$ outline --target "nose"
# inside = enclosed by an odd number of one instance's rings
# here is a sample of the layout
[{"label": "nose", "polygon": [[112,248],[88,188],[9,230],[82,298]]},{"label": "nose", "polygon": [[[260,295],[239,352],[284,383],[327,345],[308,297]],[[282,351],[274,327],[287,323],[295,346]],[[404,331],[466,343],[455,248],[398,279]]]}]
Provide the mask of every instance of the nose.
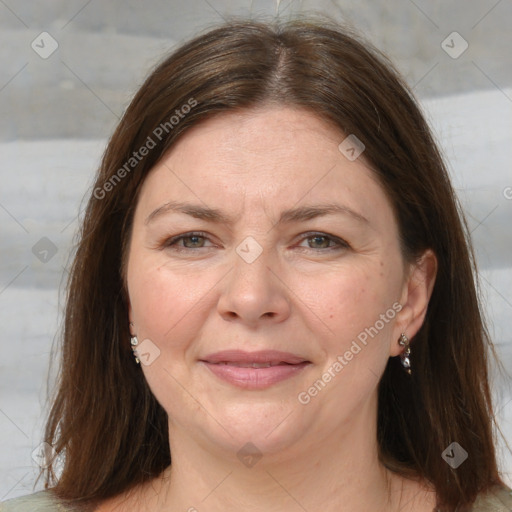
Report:
[{"label": "nose", "polygon": [[258,326],[262,322],[271,322],[278,323],[284,321],[290,314],[290,291],[279,275],[278,271],[270,267],[271,262],[265,251],[254,261],[249,264],[236,254],[234,258],[234,267],[223,282],[223,286],[218,303],[218,313],[227,321],[237,321],[245,324],[253,328]]}]

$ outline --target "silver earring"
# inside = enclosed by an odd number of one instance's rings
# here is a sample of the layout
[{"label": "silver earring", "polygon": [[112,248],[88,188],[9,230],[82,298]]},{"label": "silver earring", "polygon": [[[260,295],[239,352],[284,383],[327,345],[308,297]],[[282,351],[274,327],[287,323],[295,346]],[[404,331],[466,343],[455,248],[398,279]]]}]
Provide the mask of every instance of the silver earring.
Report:
[{"label": "silver earring", "polygon": [[130,340],[131,345],[133,353],[135,358],[135,362],[140,365],[140,361],[138,357],[136,346],[138,345],[138,341],[137,336],[132,336]]},{"label": "silver earring", "polygon": [[405,370],[410,376],[412,374],[410,359],[409,357],[411,352],[409,345],[409,340],[405,334],[401,333],[399,340],[399,345],[405,348],[400,355],[401,363]]}]

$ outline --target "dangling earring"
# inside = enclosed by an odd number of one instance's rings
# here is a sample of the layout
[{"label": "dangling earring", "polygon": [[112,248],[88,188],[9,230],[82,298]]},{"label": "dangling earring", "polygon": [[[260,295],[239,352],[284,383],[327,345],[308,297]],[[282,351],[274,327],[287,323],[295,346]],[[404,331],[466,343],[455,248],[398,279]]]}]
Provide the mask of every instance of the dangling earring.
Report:
[{"label": "dangling earring", "polygon": [[402,332],[399,339],[399,345],[406,348],[404,350],[400,355],[401,363],[407,373],[411,375],[412,371],[409,357],[411,352],[409,345],[409,340],[406,335]]},{"label": "dangling earring", "polygon": [[[130,338],[130,340],[131,346],[135,360],[136,364],[140,364],[140,361],[138,357],[137,352],[136,346],[138,345],[138,340],[136,335],[135,335]],[[133,323],[130,323],[131,326],[133,326]]]}]

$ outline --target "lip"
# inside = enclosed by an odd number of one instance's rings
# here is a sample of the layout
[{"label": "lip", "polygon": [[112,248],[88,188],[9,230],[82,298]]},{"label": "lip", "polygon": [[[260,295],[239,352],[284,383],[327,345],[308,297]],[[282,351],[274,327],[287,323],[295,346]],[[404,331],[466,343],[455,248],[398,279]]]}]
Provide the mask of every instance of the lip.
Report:
[{"label": "lip", "polygon": [[[302,357],[286,352],[271,350],[248,352],[237,350],[225,350],[205,356],[200,362],[219,378],[233,385],[246,389],[265,389],[277,383],[297,375],[306,367],[312,363]],[[251,365],[267,365],[265,366],[255,367]]]},{"label": "lip", "polygon": [[232,349],[230,350],[225,350],[210,354],[201,359],[202,361],[215,364],[224,362],[231,363],[274,363],[274,362],[278,363],[297,364],[308,360],[304,358],[291,353],[273,350],[263,350],[251,352],[248,352],[236,349]]}]

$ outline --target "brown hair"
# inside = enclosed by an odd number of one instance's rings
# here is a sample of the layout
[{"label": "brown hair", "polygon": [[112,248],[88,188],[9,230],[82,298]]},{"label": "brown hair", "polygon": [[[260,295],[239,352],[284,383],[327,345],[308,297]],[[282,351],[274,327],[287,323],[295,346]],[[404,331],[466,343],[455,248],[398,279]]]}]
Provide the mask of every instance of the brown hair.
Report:
[{"label": "brown hair", "polygon": [[[96,502],[127,490],[158,475],[171,463],[166,413],[153,396],[140,369],[133,362],[129,342],[125,269],[133,215],[141,185],[153,166],[187,129],[215,114],[273,103],[305,108],[349,134],[355,134],[366,146],[364,156],[374,169],[395,211],[404,261],[412,262],[429,247],[438,258],[438,272],[425,321],[412,343],[412,377],[403,372],[396,359],[391,357],[379,385],[378,438],[381,462],[399,474],[433,482],[441,510],[466,510],[478,493],[503,483],[498,473],[493,436],[495,422],[488,380],[488,350],[495,354],[482,318],[475,281],[476,268],[467,226],[436,144],[412,95],[387,58],[352,32],[324,19],[320,22],[303,20],[276,24],[237,20],[205,33],[177,49],[151,73],[132,101],[109,142],[84,217],[69,280],[63,334],[61,370],[44,437],[62,457],[62,473],[58,478],[52,465],[45,471],[46,486],[53,488],[59,497],[77,502]],[[455,440],[470,454],[468,460],[453,470],[440,455]]]}]

